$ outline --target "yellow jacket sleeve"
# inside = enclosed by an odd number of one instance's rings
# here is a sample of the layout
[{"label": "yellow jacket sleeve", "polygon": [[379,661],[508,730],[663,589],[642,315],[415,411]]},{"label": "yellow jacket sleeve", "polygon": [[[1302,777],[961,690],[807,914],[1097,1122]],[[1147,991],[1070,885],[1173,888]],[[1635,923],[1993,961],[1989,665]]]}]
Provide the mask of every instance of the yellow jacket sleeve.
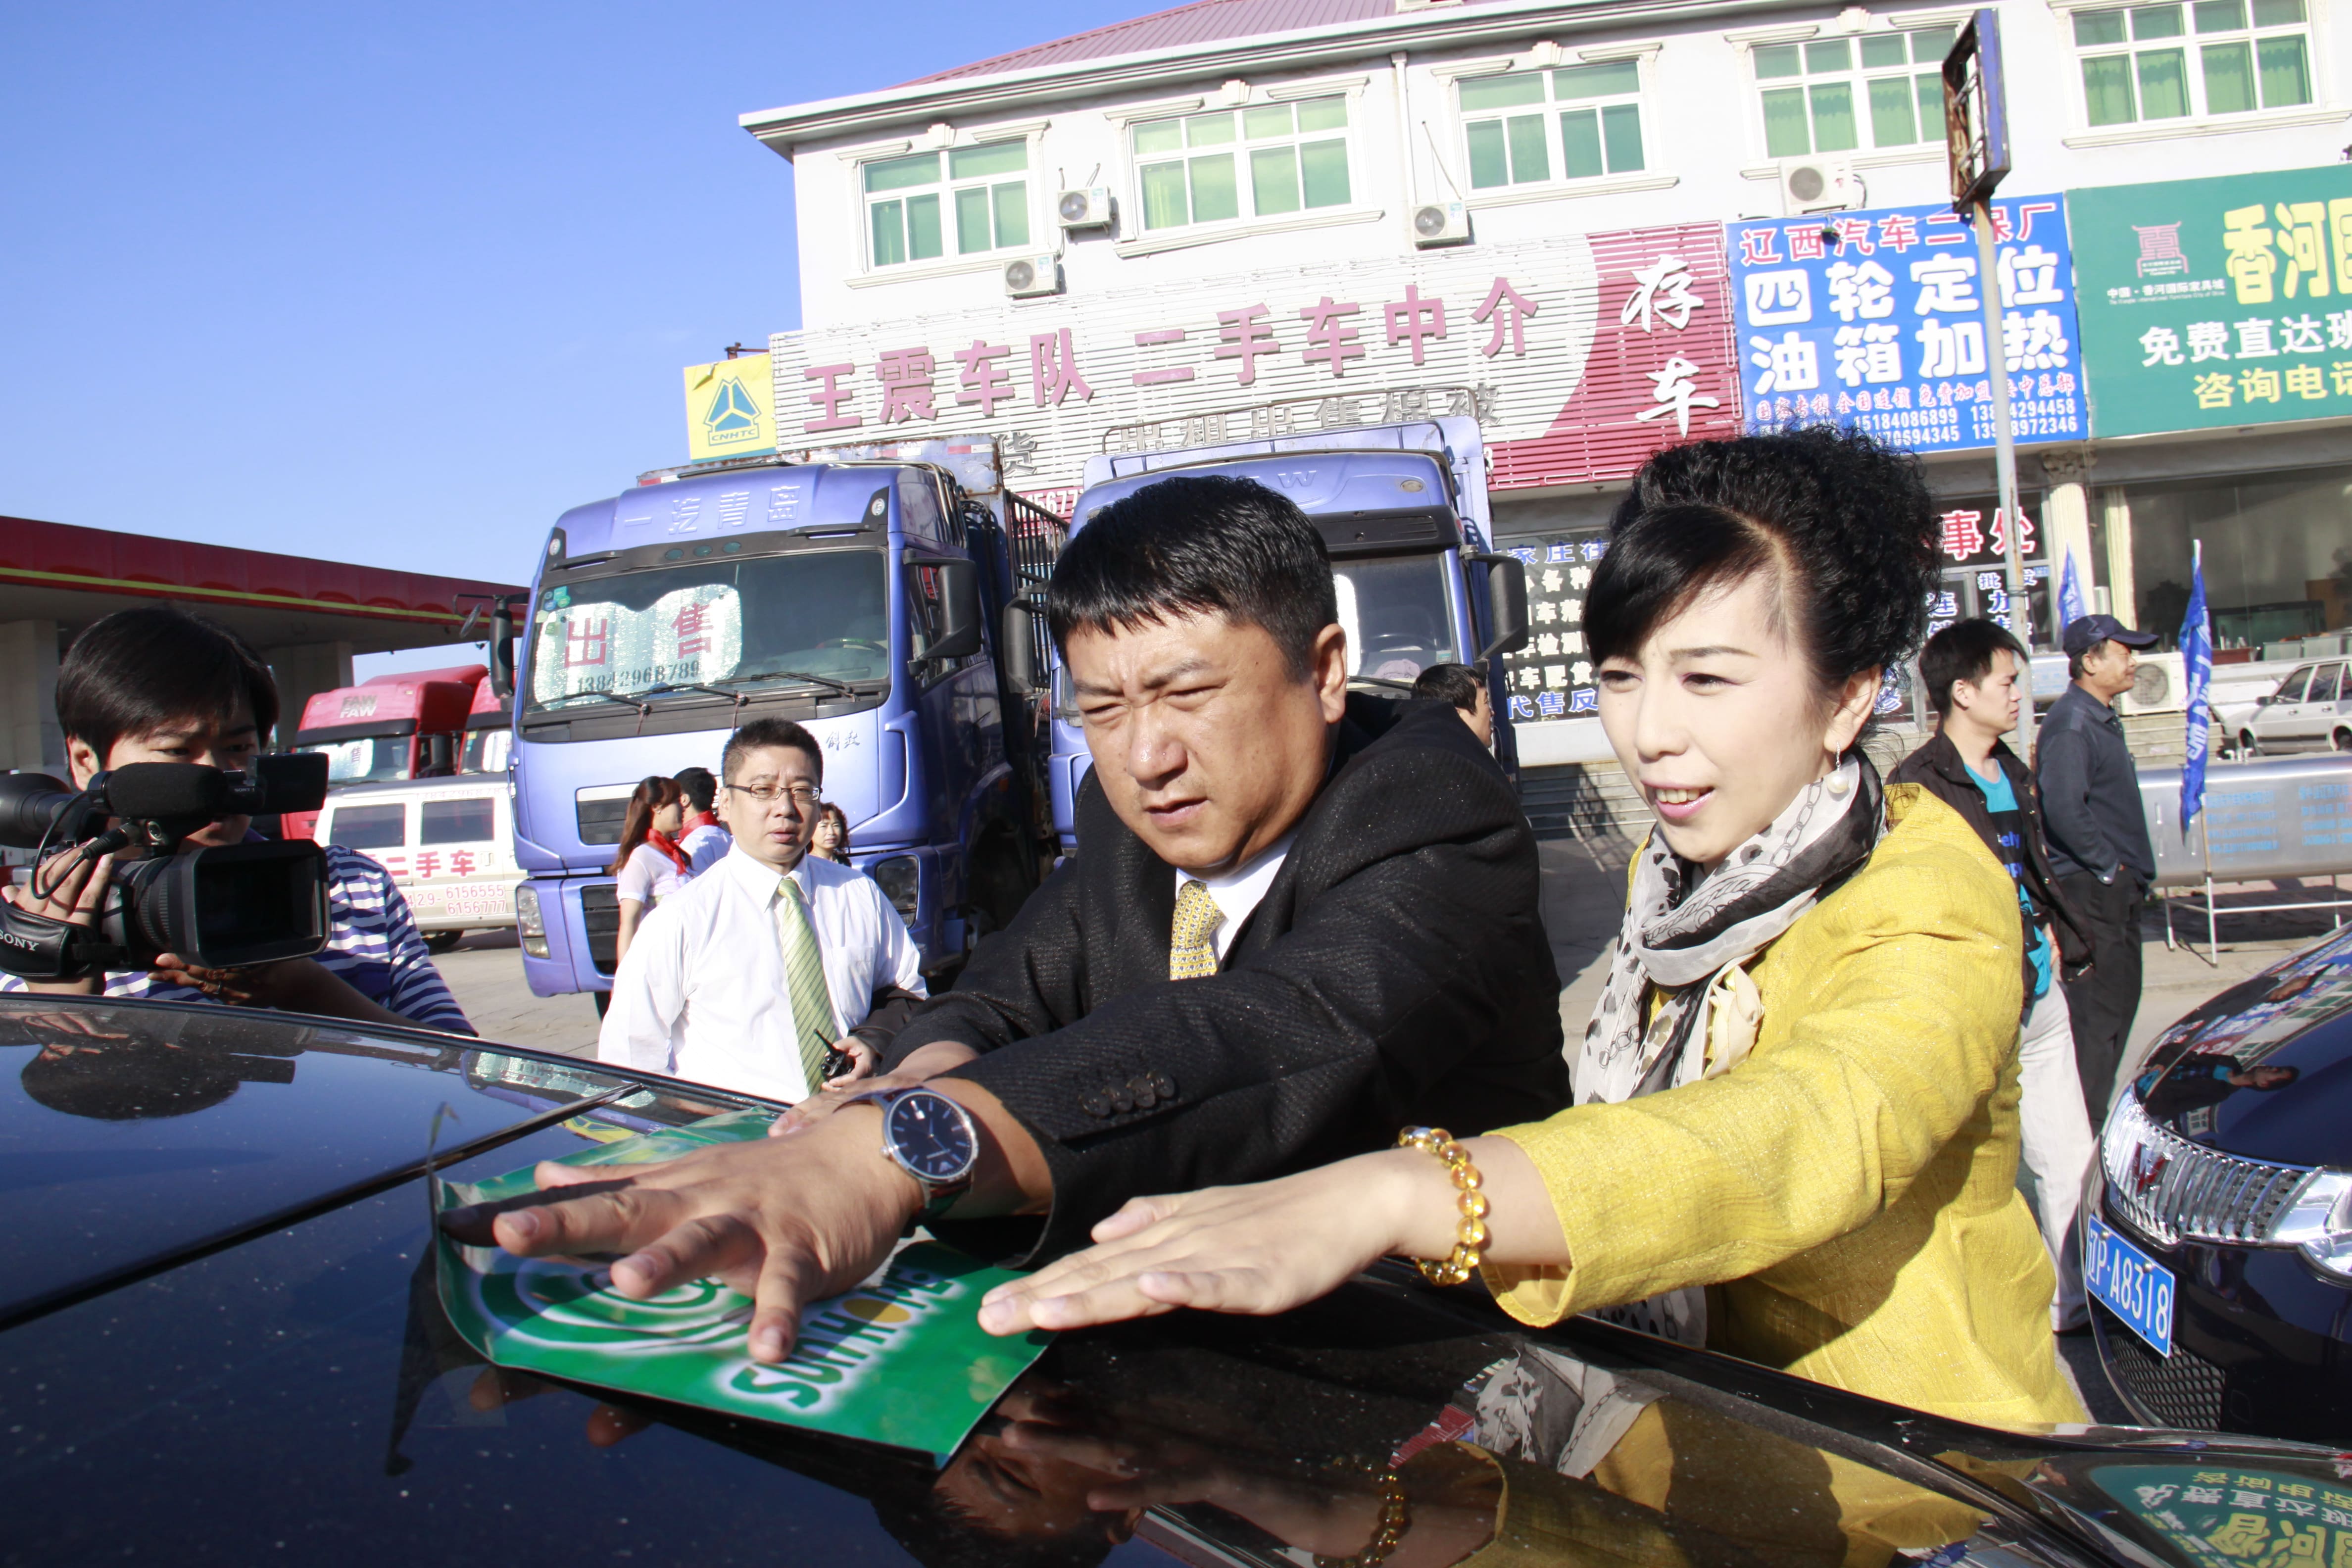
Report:
[{"label": "yellow jacket sleeve", "polygon": [[[1537,1163],[1559,1218],[1570,1260],[1566,1268],[1485,1270],[1502,1305],[1523,1321],[1546,1325],[1573,1312],[1751,1276],[1860,1228],[1901,1201],[1967,1124],[1984,1116],[2015,1044],[2022,986],[2013,891],[1991,855],[1976,846],[1937,840],[1881,858],[1783,935],[1753,968],[1764,998],[1764,1022],[1754,1053],[1725,1076],[1622,1103],[1573,1108],[1541,1122],[1500,1131]],[[1932,1195],[1938,1204],[1956,1197],[1968,1172],[1935,1171],[1953,1191]]]}]

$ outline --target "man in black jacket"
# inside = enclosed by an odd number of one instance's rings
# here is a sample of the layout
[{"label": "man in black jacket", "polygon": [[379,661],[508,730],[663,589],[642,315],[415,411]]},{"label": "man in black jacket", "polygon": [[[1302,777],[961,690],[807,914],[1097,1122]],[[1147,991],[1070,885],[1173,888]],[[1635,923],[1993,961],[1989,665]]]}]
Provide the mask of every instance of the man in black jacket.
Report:
[{"label": "man in black jacket", "polygon": [[[1540,920],[1535,842],[1504,774],[1449,709],[1349,696],[1349,651],[1322,541],[1290,501],[1245,480],[1185,476],[1160,481],[1088,518],[1056,566],[1047,603],[1096,763],[1079,805],[1080,851],[974,956],[955,992],[918,1016],[893,1045],[891,1073],[853,1101],[785,1136],[595,1178],[600,1191],[455,1222],[457,1229],[527,1255],[624,1252],[613,1278],[633,1298],[714,1273],[755,1294],[751,1355],[781,1358],[801,1305],[864,1278],[911,1223],[1042,1214],[1036,1259],[1084,1244],[1094,1223],[1138,1194],[1254,1181],[1389,1142],[1404,1122],[1437,1122],[1460,1134],[1541,1118],[1569,1102],[1554,969]],[[541,1166],[543,1186],[576,1184],[571,1168]]]},{"label": "man in black jacket", "polygon": [[2036,762],[2053,871],[2093,941],[2091,972],[2066,984],[2081,1081],[2093,1121],[2103,1121],[2141,994],[2143,982],[2139,908],[2157,872],[2135,769],[2114,700],[2133,686],[2137,668],[2133,650],[2154,644],[2155,634],[2132,631],[2108,615],[2092,615],[2069,623],[2062,635],[2072,683],[2052,707],[2041,733]]},{"label": "man in black jacket", "polygon": [[2033,776],[2003,740],[2018,724],[2030,661],[2013,636],[1996,622],[1976,619],[1958,621],[1930,638],[1920,655],[1920,674],[1939,721],[1937,734],[1893,772],[1890,783],[1918,784],[1960,813],[2010,872],[2019,889],[2027,1009],[2020,1037],[2021,1165],[2059,1279],[2053,1308],[2053,1328],[2063,1332],[2088,1321],[2078,1249],[2069,1237],[2095,1146],[2078,1078],[2066,994],[2053,970],[2077,974],[2091,956],[2091,942],[2057,886],[2045,848]]}]

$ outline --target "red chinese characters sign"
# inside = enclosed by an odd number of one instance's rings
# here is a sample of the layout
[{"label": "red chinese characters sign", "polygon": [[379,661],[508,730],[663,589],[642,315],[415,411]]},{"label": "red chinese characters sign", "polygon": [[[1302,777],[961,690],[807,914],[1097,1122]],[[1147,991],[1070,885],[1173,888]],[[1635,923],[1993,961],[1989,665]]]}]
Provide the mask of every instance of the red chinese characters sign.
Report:
[{"label": "red chinese characters sign", "polygon": [[995,437],[1015,486],[1025,490],[1076,484],[1086,457],[1098,450],[1164,448],[1445,414],[1475,416],[1494,453],[1498,486],[1622,477],[1663,444],[1732,429],[1738,414],[1720,227],[1712,225],[1424,253],[1404,258],[1192,281],[951,316],[781,333],[772,342],[781,435],[817,444],[966,435]]}]

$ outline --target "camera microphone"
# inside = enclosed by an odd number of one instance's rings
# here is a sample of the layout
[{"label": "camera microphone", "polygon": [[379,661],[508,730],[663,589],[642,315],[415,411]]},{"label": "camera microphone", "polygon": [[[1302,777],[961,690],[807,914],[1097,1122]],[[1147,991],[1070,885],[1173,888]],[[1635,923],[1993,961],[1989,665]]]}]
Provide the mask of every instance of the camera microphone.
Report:
[{"label": "camera microphone", "polygon": [[96,782],[112,816],[137,820],[210,819],[242,808],[230,803],[229,775],[215,768],[186,763],[131,763],[109,772]]}]

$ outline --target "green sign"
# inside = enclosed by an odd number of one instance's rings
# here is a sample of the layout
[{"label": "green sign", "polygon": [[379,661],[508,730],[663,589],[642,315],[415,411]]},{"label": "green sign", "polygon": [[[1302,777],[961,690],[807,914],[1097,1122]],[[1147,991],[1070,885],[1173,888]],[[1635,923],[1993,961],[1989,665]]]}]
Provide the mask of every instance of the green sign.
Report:
[{"label": "green sign", "polygon": [[2067,199],[2077,283],[2076,300],[2095,437],[2118,437],[2352,415],[2352,164],[2314,169],[2069,191]]},{"label": "green sign", "polygon": [[2306,1475],[2218,1462],[2211,1465],[2167,1464],[2099,1468],[2094,1475],[2097,1486],[2147,1526],[2159,1533],[2184,1559],[2203,1568],[2326,1568],[2352,1558],[2352,1483],[2329,1484]]},{"label": "green sign", "polygon": [[[500,1249],[462,1247],[437,1227],[439,1298],[461,1338],[493,1363],[736,1415],[925,1451],[944,1461],[996,1399],[1043,1352],[1050,1334],[999,1339],[978,1327],[975,1314],[983,1293],[1013,1276],[932,1242],[902,1247],[877,1274],[849,1291],[803,1310],[799,1338],[787,1360],[773,1365],[751,1362],[745,1350],[751,1300],[712,1279],[695,1281],[640,1302],[617,1294],[604,1268],[582,1259],[518,1258]],[[763,1137],[773,1112],[748,1110],[582,1152],[562,1162],[580,1165],[635,1165],[673,1159],[711,1144]],[[528,1168],[478,1184],[436,1183],[437,1209],[518,1196],[537,1185]]]}]

